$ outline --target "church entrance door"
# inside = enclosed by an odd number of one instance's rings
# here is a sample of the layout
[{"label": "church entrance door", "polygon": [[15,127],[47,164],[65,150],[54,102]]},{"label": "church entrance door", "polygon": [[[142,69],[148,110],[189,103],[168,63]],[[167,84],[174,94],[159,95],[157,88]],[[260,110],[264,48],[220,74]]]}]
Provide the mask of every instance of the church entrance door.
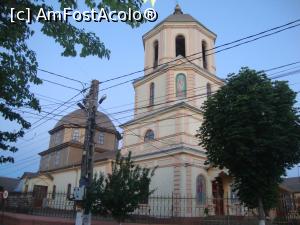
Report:
[{"label": "church entrance door", "polygon": [[46,186],[38,185],[34,185],[33,192],[33,201],[34,207],[42,207],[43,203],[43,199],[47,197],[47,191],[48,187]]},{"label": "church entrance door", "polygon": [[212,186],[213,202],[215,211],[215,215],[224,215],[224,198],[223,200],[224,194],[222,178],[218,177],[212,182]]}]

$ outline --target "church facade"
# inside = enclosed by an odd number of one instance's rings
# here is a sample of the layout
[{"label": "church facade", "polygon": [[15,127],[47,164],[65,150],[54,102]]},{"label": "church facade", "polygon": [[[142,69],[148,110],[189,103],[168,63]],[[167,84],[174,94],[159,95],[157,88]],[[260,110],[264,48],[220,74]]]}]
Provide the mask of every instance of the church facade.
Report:
[{"label": "church facade", "polygon": [[[177,5],[173,14],[168,17],[143,36],[143,41],[145,52],[145,73],[143,77],[133,82],[135,93],[135,107],[133,119],[121,125],[123,132],[123,143],[120,151],[124,156],[130,151],[136,164],[146,167],[158,167],[152,180],[150,189],[155,189],[155,195],[166,195],[192,197],[197,201],[191,204],[205,205],[208,199],[219,199],[218,204],[215,203],[215,210],[221,213],[225,211],[223,199],[231,197],[233,193],[231,187],[232,179],[227,173],[205,164],[206,158],[205,149],[198,145],[199,141],[195,136],[202,122],[202,114],[201,107],[206,99],[223,85],[224,81],[216,76],[216,69],[214,53],[216,34],[211,31],[191,16],[182,12],[181,8]],[[35,173],[25,173],[22,178],[23,186],[22,191],[36,191],[44,193],[65,191],[70,192],[79,185],[80,171],[80,166],[86,122],[86,116],[83,111],[79,109],[63,117],[50,132],[51,137],[48,149],[40,153],[41,158],[39,171]],[[107,115],[98,112],[95,145],[95,152],[94,173],[102,172],[106,174],[111,172],[111,164],[118,149],[118,141],[122,138]]]},{"label": "church facade", "polygon": [[[143,40],[145,51],[145,75],[133,83],[135,94],[135,106],[134,119],[122,125],[124,135],[123,140],[122,153],[132,152],[135,162],[141,165],[149,167],[158,167],[150,188],[155,189],[155,193],[163,195],[172,193],[178,196],[192,196],[196,198],[198,203],[204,203],[209,198],[221,199],[232,196],[230,185],[233,180],[224,172],[204,164],[206,158],[205,149],[198,145],[199,141],[195,136],[202,122],[201,106],[206,99],[225,83],[224,81],[216,76],[215,56],[213,51],[216,38],[215,34],[191,16],[182,12],[181,8],[177,5],[173,14],[168,17],[143,36]],[[223,211],[223,205],[220,201],[220,206]]]}]

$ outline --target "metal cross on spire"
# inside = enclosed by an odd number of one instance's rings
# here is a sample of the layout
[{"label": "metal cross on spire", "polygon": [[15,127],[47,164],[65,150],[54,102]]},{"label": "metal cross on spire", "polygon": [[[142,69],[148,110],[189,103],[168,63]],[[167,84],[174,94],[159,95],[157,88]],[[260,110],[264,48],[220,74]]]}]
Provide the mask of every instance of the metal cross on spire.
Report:
[{"label": "metal cross on spire", "polygon": [[[153,7],[154,7],[156,0],[150,0],[150,2],[152,6]],[[144,4],[145,3],[149,0],[144,0]]]}]

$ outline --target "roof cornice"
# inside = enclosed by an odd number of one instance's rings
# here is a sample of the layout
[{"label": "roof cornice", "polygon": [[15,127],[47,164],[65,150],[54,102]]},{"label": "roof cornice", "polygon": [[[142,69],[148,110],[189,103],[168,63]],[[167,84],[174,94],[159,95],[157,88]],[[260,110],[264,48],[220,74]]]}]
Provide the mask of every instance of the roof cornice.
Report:
[{"label": "roof cornice", "polygon": [[120,125],[120,127],[124,128],[126,126],[133,125],[136,123],[138,123],[144,120],[150,119],[158,115],[167,113],[174,110],[175,109],[180,108],[184,108],[189,109],[197,113],[202,114],[203,112],[199,109],[185,102],[181,102],[170,106],[166,106],[165,108],[158,110],[155,111],[148,114],[144,115],[140,117],[129,121],[125,123]]},{"label": "roof cornice", "polygon": [[[198,74],[202,75],[206,78],[212,81],[221,85],[225,85],[224,79],[220,78],[207,70],[200,67],[195,64],[189,60],[181,56],[176,57],[174,60],[178,59],[178,61],[174,62],[171,64],[164,67],[158,69],[152,73],[144,76],[139,79],[135,80],[133,83],[134,87],[137,87],[158,76],[163,74],[169,70],[182,70],[191,69]],[[174,64],[179,62],[184,62],[184,63],[180,65],[178,65]],[[170,67],[172,68],[167,68]]]},{"label": "roof cornice", "polygon": [[160,32],[165,29],[172,28],[193,28],[203,33],[215,41],[217,37],[217,35],[209,30],[203,26],[199,25],[199,23],[195,22],[165,22],[160,24],[159,24],[149,31],[142,36],[142,38],[144,46],[145,48],[145,40],[150,38],[154,36]]}]

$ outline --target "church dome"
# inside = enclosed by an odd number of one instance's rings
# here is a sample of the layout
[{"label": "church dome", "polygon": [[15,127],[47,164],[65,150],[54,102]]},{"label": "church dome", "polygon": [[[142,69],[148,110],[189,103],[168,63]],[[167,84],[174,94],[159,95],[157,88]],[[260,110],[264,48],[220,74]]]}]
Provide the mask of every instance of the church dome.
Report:
[{"label": "church dome", "polygon": [[[72,126],[73,125],[86,126],[87,114],[83,109],[78,109],[64,116],[58,121],[53,129],[53,130],[57,130],[55,129],[64,125]],[[114,125],[110,119],[107,115],[101,112],[97,111],[96,116],[96,125],[102,128],[108,129],[111,130],[116,131],[116,129]]]},{"label": "church dome", "polygon": [[[216,34],[209,29],[189,14],[184,14],[179,4],[177,4],[174,10],[173,14],[170,15],[155,26],[152,30],[153,30],[158,27],[165,23],[196,23],[203,28],[209,32],[216,36]],[[148,31],[144,36],[150,32],[152,31]]]}]

